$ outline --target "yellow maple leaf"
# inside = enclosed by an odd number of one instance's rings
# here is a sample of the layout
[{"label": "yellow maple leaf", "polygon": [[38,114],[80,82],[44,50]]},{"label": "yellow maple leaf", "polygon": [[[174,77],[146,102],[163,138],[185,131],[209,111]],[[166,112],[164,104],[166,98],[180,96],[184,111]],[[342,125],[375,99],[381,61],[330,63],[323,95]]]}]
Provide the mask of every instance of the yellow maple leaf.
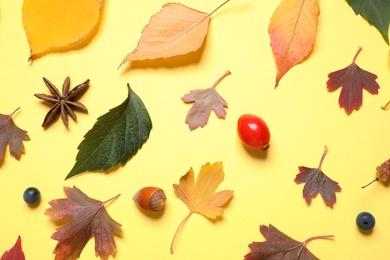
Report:
[{"label": "yellow maple leaf", "polygon": [[193,213],[199,213],[210,219],[215,219],[223,214],[224,211],[222,207],[233,195],[233,191],[227,190],[220,191],[215,193],[215,191],[224,178],[224,175],[222,162],[218,162],[213,164],[207,163],[202,166],[196,182],[194,180],[194,172],[192,168],[183,176],[180,179],[179,184],[174,184],[173,187],[177,196],[186,204],[190,211],[188,215],[183,219],[176,231],[171,244],[171,253],[173,253],[173,245],[177,234],[180,228]]},{"label": "yellow maple leaf", "polygon": [[65,47],[79,43],[88,38],[91,33],[99,21],[102,4],[102,0],[84,0],[80,1],[68,0],[24,0],[22,9],[23,19],[23,24],[30,47],[30,60],[34,56],[55,50],[61,50]]}]

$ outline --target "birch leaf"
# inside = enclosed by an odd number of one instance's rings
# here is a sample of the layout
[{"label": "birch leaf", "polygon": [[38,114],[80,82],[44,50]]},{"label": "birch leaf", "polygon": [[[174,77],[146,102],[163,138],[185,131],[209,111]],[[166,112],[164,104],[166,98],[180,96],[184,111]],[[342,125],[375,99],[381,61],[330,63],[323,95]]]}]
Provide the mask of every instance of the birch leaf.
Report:
[{"label": "birch leaf", "polygon": [[83,41],[89,36],[99,20],[103,0],[84,0],[80,1],[66,0],[24,0],[22,10],[23,18],[23,24],[30,47],[30,59],[39,54],[43,54],[49,51],[55,51]]},{"label": "birch leaf", "polygon": [[200,48],[208,31],[209,22],[212,14],[230,0],[227,0],[212,12],[210,14],[190,8],[179,3],[168,3],[164,5],[161,11],[153,15],[148,25],[143,29],[141,38],[138,43],[138,46],[129,54],[125,57],[120,66],[129,61],[144,60],[151,60],[159,58],[167,58],[186,54],[195,51]]},{"label": "birch leaf", "polygon": [[320,11],[318,0],[283,0],[272,15],[268,30],[270,37],[272,50],[276,61],[277,71],[275,87],[277,87],[281,79],[291,68],[304,60],[309,55],[313,48],[316,39],[317,27],[317,21]]}]

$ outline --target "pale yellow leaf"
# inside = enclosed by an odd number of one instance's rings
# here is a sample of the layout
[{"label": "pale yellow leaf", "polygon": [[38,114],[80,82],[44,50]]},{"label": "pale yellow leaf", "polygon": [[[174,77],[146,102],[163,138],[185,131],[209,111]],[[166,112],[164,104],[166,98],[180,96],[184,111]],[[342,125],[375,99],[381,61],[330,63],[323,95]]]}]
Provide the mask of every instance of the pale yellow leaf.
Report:
[{"label": "pale yellow leaf", "polygon": [[168,3],[163,6],[161,11],[153,15],[148,25],[143,29],[141,38],[138,43],[138,46],[129,54],[125,57],[120,66],[124,64],[128,61],[165,58],[186,54],[195,51],[200,48],[208,31],[208,27],[211,14],[201,12],[185,6],[179,3]]},{"label": "pale yellow leaf", "polygon": [[102,4],[102,0],[24,0],[22,9],[23,19],[23,24],[30,47],[30,59],[36,55],[59,49],[82,41],[87,38],[99,21]]}]

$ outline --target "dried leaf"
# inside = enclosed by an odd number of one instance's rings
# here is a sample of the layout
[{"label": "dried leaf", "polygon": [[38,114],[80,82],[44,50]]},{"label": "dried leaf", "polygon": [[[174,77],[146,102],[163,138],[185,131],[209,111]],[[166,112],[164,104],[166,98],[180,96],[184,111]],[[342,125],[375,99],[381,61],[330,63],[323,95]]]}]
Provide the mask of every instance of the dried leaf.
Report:
[{"label": "dried leaf", "polygon": [[318,168],[310,168],[303,166],[299,167],[300,173],[296,175],[296,177],[294,181],[298,184],[305,183],[303,191],[303,195],[305,199],[307,204],[310,205],[313,198],[314,198],[320,193],[326,205],[332,207],[336,201],[336,197],[335,192],[341,191],[341,187],[334,181],[329,178],[323,173],[321,169],[324,158],[328,150],[327,146],[325,146],[324,151],[319,164]]},{"label": "dried leaf", "polygon": [[318,0],[283,0],[276,9],[272,15],[268,30],[270,37],[272,50],[275,57],[277,68],[277,73],[275,87],[278,86],[280,80],[291,68],[304,60],[309,55],[312,50],[316,40],[317,28],[317,21],[320,11]]},{"label": "dried leaf", "polygon": [[120,163],[123,165],[131,158],[132,158],[143,145],[149,137],[152,126],[151,120],[145,105],[136,93],[132,91],[128,83],[128,97],[122,104],[112,109],[107,113],[99,117],[92,129],[88,131],[83,140],[78,147],[79,151],[76,158],[76,163],[67,176],[66,179],[81,173],[85,171],[106,170]]},{"label": "dried leaf", "polygon": [[389,44],[389,36],[388,31],[389,33],[390,15],[390,1],[386,0],[369,0],[371,1],[363,0],[347,0],[348,3],[352,8],[357,16],[359,13],[363,18],[367,20],[370,24],[374,26],[379,30],[387,44]]},{"label": "dried leaf", "polygon": [[73,44],[82,42],[86,39],[97,24],[100,18],[100,14],[103,0],[85,0],[81,1],[65,0],[24,0],[22,9],[23,17],[23,24],[30,47],[30,60],[37,54],[42,54],[48,51],[56,50]]},{"label": "dried leaf", "polygon": [[200,48],[207,33],[210,18],[212,14],[229,1],[227,0],[212,12],[210,14],[198,11],[178,3],[168,3],[164,5],[161,11],[153,15],[148,25],[143,30],[142,35],[137,47],[129,54],[125,57],[120,66],[129,61],[142,60],[151,60],[159,58],[167,58],[175,56],[182,55],[195,51]]},{"label": "dried leaf", "polygon": [[18,238],[15,244],[10,250],[5,252],[2,256],[0,260],[25,260],[25,256],[23,250],[22,252],[21,238],[19,235]]},{"label": "dried leaf", "polygon": [[180,224],[176,231],[171,244],[171,253],[173,253],[173,245],[178,231],[193,213],[199,213],[210,219],[215,219],[223,214],[224,211],[222,207],[233,195],[233,191],[227,190],[220,191],[215,193],[215,191],[224,178],[224,175],[222,162],[218,162],[213,164],[207,163],[202,166],[196,182],[194,180],[194,172],[192,168],[183,176],[180,179],[180,183],[172,185],[176,195],[186,204],[190,211]]},{"label": "dried leaf", "polygon": [[358,110],[362,106],[363,98],[363,89],[367,90],[370,94],[378,94],[379,85],[376,81],[377,77],[376,75],[372,73],[362,69],[356,64],[356,59],[360,52],[361,52],[362,48],[360,47],[355,55],[353,60],[351,64],[345,68],[328,74],[327,89],[330,91],[334,91],[341,87],[342,87],[339,98],[339,103],[340,107],[344,108],[347,114],[351,114],[353,110]]},{"label": "dried leaf", "polygon": [[186,123],[188,123],[191,131],[199,127],[204,127],[207,123],[212,109],[219,118],[225,118],[226,113],[225,106],[227,109],[228,105],[227,102],[219,95],[215,88],[222,79],[227,76],[231,74],[230,71],[226,71],[214,84],[212,87],[206,89],[202,89],[191,91],[187,94],[182,97],[182,100],[187,103],[194,103],[194,104],[189,111],[186,118]]},{"label": "dried leaf", "polygon": [[307,249],[306,245],[311,241],[316,239],[333,238],[333,235],[318,236],[312,237],[302,242],[297,241],[291,238],[271,225],[268,227],[264,225],[260,225],[260,231],[267,241],[263,242],[254,242],[249,245],[251,252],[244,256],[244,260],[293,260],[291,259],[299,260],[318,260],[318,258]]},{"label": "dried leaf", "polygon": [[101,201],[90,198],[74,185],[73,188],[68,187],[64,187],[64,191],[68,198],[64,199],[55,199],[48,203],[52,206],[46,210],[45,215],[49,216],[53,221],[72,220],[64,225],[58,228],[51,238],[58,241],[57,245],[53,253],[56,254],[55,260],[62,260],[75,259],[79,258],[82,251],[90,238],[93,236],[95,237],[95,253],[102,259],[107,259],[110,254],[114,256],[116,246],[113,234],[118,235],[122,233],[121,225],[109,216],[104,206],[107,203],[117,198],[120,194],[106,201]]},{"label": "dried leaf", "polygon": [[27,131],[25,131],[16,126],[12,118],[13,114],[20,108],[18,108],[9,115],[0,114],[0,161],[3,160],[6,145],[8,142],[9,146],[10,154],[18,160],[20,160],[22,152],[24,154],[24,148],[23,141],[27,141],[30,140],[29,136],[27,135]]}]

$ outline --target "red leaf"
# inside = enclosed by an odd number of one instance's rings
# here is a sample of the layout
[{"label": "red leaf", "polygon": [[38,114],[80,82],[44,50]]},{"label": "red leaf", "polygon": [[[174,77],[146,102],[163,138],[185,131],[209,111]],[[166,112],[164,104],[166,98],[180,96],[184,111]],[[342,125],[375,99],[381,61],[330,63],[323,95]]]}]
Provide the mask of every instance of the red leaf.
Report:
[{"label": "red leaf", "polygon": [[30,140],[29,136],[27,135],[27,131],[25,131],[16,126],[12,119],[12,116],[19,108],[13,112],[9,115],[0,114],[0,160],[3,160],[5,148],[7,143],[9,144],[10,154],[18,160],[20,160],[22,152],[24,154],[24,146],[22,141]]},{"label": "red leaf", "polygon": [[327,87],[329,91],[334,91],[341,87],[342,89],[339,98],[339,103],[340,107],[344,108],[347,114],[350,114],[354,109],[357,110],[362,106],[363,93],[363,89],[367,90],[370,94],[378,94],[379,85],[376,81],[377,75],[362,69],[356,64],[356,59],[362,48],[360,47],[354,57],[352,64],[347,67],[337,71],[328,74],[329,79],[327,82]]},{"label": "red leaf", "polygon": [[55,259],[77,259],[88,241],[93,236],[95,236],[95,253],[102,259],[107,259],[109,254],[113,255],[116,249],[116,245],[112,234],[122,234],[121,225],[110,217],[104,207],[107,202],[117,198],[120,194],[104,202],[90,198],[80,190],[74,186],[73,188],[68,187],[64,187],[64,191],[68,198],[66,199],[59,199],[53,200],[49,203],[52,207],[46,210],[45,214],[55,221],[72,219],[71,221],[58,228],[51,238],[58,241],[57,245],[54,251],[56,255]]},{"label": "red leaf", "polygon": [[18,238],[15,244],[10,250],[5,252],[2,256],[0,260],[24,260],[25,258],[25,256],[22,250],[21,241],[21,239],[19,235]]},{"label": "red leaf", "polygon": [[326,154],[328,149],[326,145],[318,168],[310,168],[303,166],[299,167],[300,173],[296,175],[296,177],[294,181],[298,184],[305,183],[303,191],[303,195],[305,199],[307,204],[310,205],[312,199],[316,197],[320,193],[326,205],[332,207],[336,201],[336,197],[335,192],[341,191],[341,187],[334,181],[329,178],[323,173],[321,169],[322,163]]},{"label": "red leaf", "polygon": [[214,84],[212,87],[206,89],[202,89],[191,91],[187,94],[182,97],[182,100],[187,103],[194,103],[194,104],[189,111],[186,117],[186,123],[188,123],[191,131],[196,129],[199,127],[204,127],[207,123],[212,109],[219,118],[225,118],[226,113],[225,106],[227,109],[228,105],[227,102],[218,94],[215,88],[220,81],[226,76],[231,74],[231,71],[226,71]]},{"label": "red leaf", "polygon": [[260,231],[265,238],[266,238],[266,242],[254,242],[249,245],[251,252],[244,256],[244,260],[275,260],[286,259],[312,260],[319,259],[306,248],[307,243],[315,239],[330,238],[334,235],[318,236],[312,237],[302,242],[297,241],[291,238],[271,225],[268,227],[264,225],[260,225]]}]

